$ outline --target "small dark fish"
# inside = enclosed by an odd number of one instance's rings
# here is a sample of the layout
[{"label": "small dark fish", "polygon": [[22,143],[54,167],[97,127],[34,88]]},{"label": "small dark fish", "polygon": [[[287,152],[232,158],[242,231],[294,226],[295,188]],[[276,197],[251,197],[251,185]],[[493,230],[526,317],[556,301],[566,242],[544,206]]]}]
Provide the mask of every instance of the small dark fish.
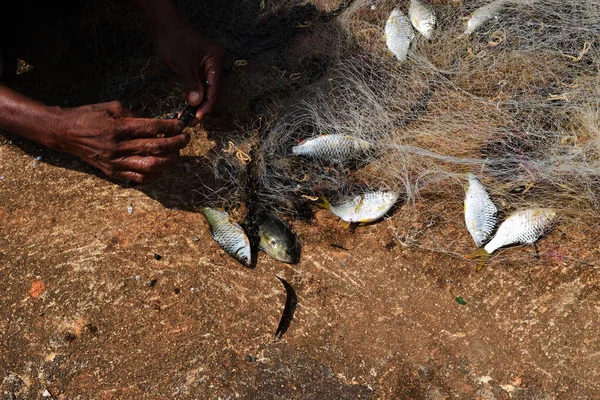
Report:
[{"label": "small dark fish", "polygon": [[300,254],[300,244],[297,235],[293,233],[287,223],[278,217],[270,213],[260,212],[257,217],[258,235],[260,240],[258,245],[259,249],[263,251],[275,259],[286,263],[295,264],[299,262]]},{"label": "small dark fish", "polygon": [[276,275],[276,276],[281,282],[284,286],[286,291],[286,300],[284,308],[275,336],[281,338],[286,331],[289,327],[293,318],[297,303],[297,297],[295,291],[291,285],[285,280]]}]

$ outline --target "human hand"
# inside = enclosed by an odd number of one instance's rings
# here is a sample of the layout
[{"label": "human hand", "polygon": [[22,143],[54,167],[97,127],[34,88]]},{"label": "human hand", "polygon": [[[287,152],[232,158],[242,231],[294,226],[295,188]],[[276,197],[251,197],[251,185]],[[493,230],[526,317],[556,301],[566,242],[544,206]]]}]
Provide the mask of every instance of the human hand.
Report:
[{"label": "human hand", "polygon": [[[182,121],[135,118],[131,111],[118,102],[111,102],[84,106],[70,109],[62,109],[61,124],[56,128],[52,139],[49,143],[52,148],[74,154],[101,170],[110,177],[140,182],[145,182],[157,178],[163,170],[176,161],[179,155],[179,151],[189,143],[190,135],[182,131],[184,127]],[[161,133],[165,137],[158,137]]]},{"label": "human hand", "polygon": [[187,101],[191,106],[198,106],[196,113],[196,119],[189,125],[193,126],[197,124],[199,120],[212,111],[216,101],[218,88],[220,86],[224,55],[224,51],[222,47],[198,32],[184,22],[180,22],[179,24],[159,32],[157,36],[160,54],[167,65],[184,79],[185,85],[183,100]]}]

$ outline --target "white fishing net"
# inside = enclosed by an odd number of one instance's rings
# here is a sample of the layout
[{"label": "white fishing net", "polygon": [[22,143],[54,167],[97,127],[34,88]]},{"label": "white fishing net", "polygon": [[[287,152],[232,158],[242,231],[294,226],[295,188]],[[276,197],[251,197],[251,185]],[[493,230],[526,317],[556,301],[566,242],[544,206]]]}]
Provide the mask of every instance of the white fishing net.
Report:
[{"label": "white fishing net", "polygon": [[[367,190],[390,189],[401,191],[404,203],[411,206],[425,194],[454,201],[465,196],[461,188],[469,171],[477,174],[505,213],[529,205],[555,208],[566,218],[583,219],[597,216],[600,165],[599,128],[600,61],[598,46],[600,31],[600,0],[504,1],[500,10],[472,34],[461,37],[469,15],[489,1],[429,1],[438,20],[431,40],[417,33],[410,47],[408,61],[401,63],[388,52],[383,35],[385,23],[393,7],[408,13],[409,1],[354,1],[346,4],[338,1],[302,2],[239,1],[224,7],[221,2],[207,2],[201,7],[183,1],[180,5],[196,25],[224,45],[229,55],[221,109],[231,122],[225,135],[217,125],[205,125],[218,143],[210,158],[217,178],[229,182],[227,198],[242,202],[248,189],[248,162],[259,202],[265,207],[296,218],[319,197],[334,199]],[[377,149],[350,163],[342,164],[291,155],[291,147],[306,138],[335,133],[350,135],[373,143]]]}]

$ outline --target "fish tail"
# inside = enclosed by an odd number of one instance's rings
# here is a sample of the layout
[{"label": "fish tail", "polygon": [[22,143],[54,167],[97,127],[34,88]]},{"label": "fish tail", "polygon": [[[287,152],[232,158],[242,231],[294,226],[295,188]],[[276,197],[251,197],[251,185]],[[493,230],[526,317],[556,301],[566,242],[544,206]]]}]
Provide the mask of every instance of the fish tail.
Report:
[{"label": "fish tail", "polygon": [[465,258],[470,259],[479,259],[477,270],[478,271],[480,271],[490,258],[490,254],[483,248],[481,248],[470,254],[466,256],[465,257]]},{"label": "fish tail", "polygon": [[321,198],[316,204],[321,207],[326,209],[329,210],[331,206],[330,202],[325,198]]}]

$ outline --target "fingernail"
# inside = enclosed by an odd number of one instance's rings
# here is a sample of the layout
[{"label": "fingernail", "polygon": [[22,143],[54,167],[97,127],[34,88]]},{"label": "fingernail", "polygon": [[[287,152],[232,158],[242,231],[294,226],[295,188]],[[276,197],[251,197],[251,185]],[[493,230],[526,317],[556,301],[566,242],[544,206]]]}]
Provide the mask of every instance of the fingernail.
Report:
[{"label": "fingernail", "polygon": [[200,99],[200,95],[198,92],[194,91],[193,91],[188,94],[188,102],[191,103],[195,103],[199,101]]}]

